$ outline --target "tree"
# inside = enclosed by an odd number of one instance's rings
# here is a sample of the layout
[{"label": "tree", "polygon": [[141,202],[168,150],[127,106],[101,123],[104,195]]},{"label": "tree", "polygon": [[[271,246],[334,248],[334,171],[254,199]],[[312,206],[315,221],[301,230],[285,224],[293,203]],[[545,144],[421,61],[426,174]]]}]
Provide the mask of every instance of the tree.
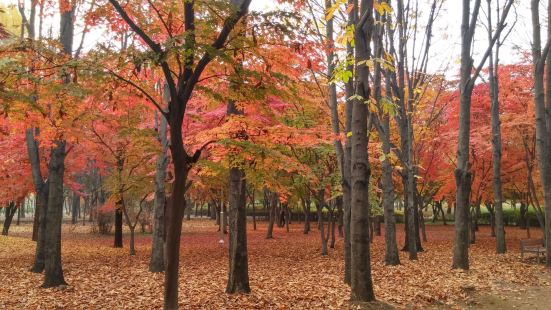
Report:
[{"label": "tree", "polygon": [[[159,63],[170,91],[170,99],[168,112],[160,111],[167,120],[170,126],[170,147],[174,164],[174,182],[170,202],[167,206],[167,212],[168,220],[166,240],[167,246],[167,265],[165,271],[165,286],[164,309],[178,309],[178,278],[180,239],[183,213],[186,206],[185,195],[186,190],[189,186],[187,178],[191,168],[201,155],[201,149],[195,151],[193,155],[189,155],[184,146],[185,133],[182,129],[186,106],[203,71],[215,56],[212,52],[222,49],[230,33],[241,17],[246,14],[251,0],[242,0],[238,5],[230,5],[230,14],[225,20],[217,38],[212,43],[208,51],[196,63],[194,55],[199,52],[196,44],[195,21],[195,2],[184,2],[184,28],[186,33],[183,47],[185,51],[183,62],[179,62],[179,67],[172,71],[169,61],[164,57],[167,52],[161,45],[153,40],[129,15],[117,0],[109,0],[120,16],[128,25],[143,41],[160,60]],[[179,72],[175,81],[172,72]],[[164,18],[159,15],[160,20]]]},{"label": "tree", "polygon": [[[158,117],[158,140],[161,145],[161,151],[157,156],[156,164],[155,185],[154,216],[153,238],[149,268],[150,272],[162,272],[165,267],[165,225],[166,219],[165,215],[166,205],[166,194],[165,190],[166,172],[169,159],[167,155],[168,146],[167,129],[167,122],[165,118],[156,114],[156,120]],[[163,103],[167,104],[169,101],[169,91],[166,83],[163,88]]]},{"label": "tree", "polygon": [[352,113],[351,164],[352,168],[351,175],[351,208],[350,231],[351,253],[351,301],[367,302],[375,299],[371,275],[369,224],[369,208],[368,187],[371,170],[369,164],[367,148],[369,140],[368,135],[371,125],[372,116],[369,116],[370,121],[368,121],[368,107],[366,103],[371,99],[371,91],[369,83],[369,68],[366,63],[371,58],[371,40],[374,22],[373,17],[373,0],[362,0],[360,6],[356,6],[352,9],[359,13],[359,18],[355,17],[355,71],[356,87]]},{"label": "tree", "polygon": [[[242,166],[230,152],[229,187],[228,191],[229,197],[229,258],[228,280],[226,288],[226,293],[250,293],[248,270],[247,231],[246,202],[246,194],[247,188],[245,171],[239,166]],[[246,59],[238,59],[235,65],[234,73],[230,78],[230,91],[239,92],[239,88],[243,87],[240,77],[243,72],[243,62]],[[243,110],[238,107],[236,101],[229,99],[227,106],[227,113],[229,118],[243,116]],[[247,133],[242,131],[237,133],[231,138],[236,139],[247,140]],[[239,4],[237,0],[232,0],[230,4],[235,5]],[[246,27],[246,20],[243,19],[242,26]]]},{"label": "tree", "polygon": [[[546,242],[546,257],[551,257],[551,169],[551,135],[550,131],[551,117],[549,111],[551,104],[551,79],[549,75],[551,72],[551,55],[549,51],[551,44],[551,27],[548,26],[548,37],[545,46],[542,50],[541,31],[541,26],[539,12],[540,0],[532,0],[531,5],[532,25],[533,31],[532,56],[534,83],[534,99],[535,113],[536,135],[536,144],[538,164],[540,172],[540,176],[544,197],[545,221],[545,230],[544,235]],[[551,260],[546,261],[546,267],[551,267]],[[547,79],[544,87],[544,73],[547,73]],[[551,12],[548,12],[548,16],[551,16]],[[551,10],[551,5],[547,8]]]},{"label": "tree", "polygon": [[476,0],[471,15],[470,0],[463,0],[463,4],[461,34],[461,58],[460,91],[459,134],[457,152],[457,167],[455,171],[456,187],[455,237],[452,268],[469,269],[468,247],[469,243],[468,225],[469,217],[468,212],[470,191],[472,174],[469,162],[470,127],[471,119],[470,114],[471,98],[475,82],[495,43],[504,27],[506,18],[514,1],[508,1],[501,15],[494,34],[492,37],[488,47],[474,73],[472,72],[473,62],[471,52],[481,1]]}]

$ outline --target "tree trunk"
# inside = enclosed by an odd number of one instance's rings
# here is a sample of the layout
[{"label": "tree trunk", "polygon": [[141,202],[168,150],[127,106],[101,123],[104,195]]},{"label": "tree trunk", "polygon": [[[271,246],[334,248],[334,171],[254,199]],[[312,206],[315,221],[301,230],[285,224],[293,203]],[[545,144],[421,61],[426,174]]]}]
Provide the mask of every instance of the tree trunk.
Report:
[{"label": "tree trunk", "polygon": [[335,248],[336,236],[335,232],[336,220],[334,215],[333,213],[335,212],[331,212],[330,217],[330,222],[329,220],[330,225],[331,239],[330,248],[333,249]]},{"label": "tree trunk", "polygon": [[468,226],[469,220],[469,200],[471,185],[471,175],[469,159],[470,125],[470,111],[472,90],[471,77],[472,66],[471,49],[474,31],[470,26],[470,19],[478,17],[478,7],[471,18],[470,0],[463,0],[463,5],[461,35],[461,61],[460,94],[459,133],[457,153],[457,164],[455,172],[456,186],[455,232],[455,236],[452,267],[466,270],[469,269],[469,254],[468,256],[469,238]]},{"label": "tree trunk", "polygon": [[[245,172],[238,167],[231,167],[229,174],[229,261],[228,280],[226,288],[226,293],[232,294],[237,293],[246,293],[250,292],[248,269],[247,234],[246,201],[247,203]],[[233,100],[229,100],[227,106],[227,113],[230,118],[233,115],[242,115],[243,111],[237,108],[236,104]],[[237,90],[241,81],[232,80],[230,83],[230,88]],[[242,66],[239,60],[236,69],[236,77],[242,70]],[[239,139],[237,136],[232,138]]]},{"label": "tree trunk", "polygon": [[253,225],[253,229],[255,232],[257,228],[256,221],[256,217],[255,200],[254,190],[253,188],[252,197],[251,195],[252,211]]},{"label": "tree trunk", "polygon": [[327,255],[328,250],[327,247],[327,240],[325,236],[325,232],[324,229],[325,227],[323,219],[324,195],[324,190],[319,190],[317,194],[316,205],[317,214],[319,227],[318,228],[321,238],[321,246],[322,244],[321,255],[323,256]]},{"label": "tree trunk", "polygon": [[10,202],[7,207],[3,208],[5,209],[5,217],[3,225],[2,235],[3,235],[7,236],[12,222],[13,217],[16,211],[20,209],[22,207],[17,208],[15,203],[14,202]]},{"label": "tree trunk", "polygon": [[304,234],[308,234],[311,229],[310,224],[310,202],[304,199],[300,200],[302,201],[304,216],[305,220],[304,221],[304,228],[303,232]]},{"label": "tree trunk", "polygon": [[122,248],[123,246],[123,215],[122,204],[119,200],[116,205],[115,216],[115,226],[114,247],[117,248]]},{"label": "tree trunk", "polygon": [[130,250],[130,255],[133,256],[136,254],[135,247],[135,226],[133,226],[129,225],[130,233],[130,241],[129,248],[130,246],[129,252]]},{"label": "tree trunk", "polygon": [[[536,120],[536,147],[541,181],[543,192],[545,220],[545,224],[544,235],[546,247],[546,257],[551,257],[551,212],[547,212],[551,209],[551,135],[549,126],[551,126],[551,117],[549,113],[551,98],[551,89],[547,89],[547,94],[544,94],[544,67],[547,63],[547,73],[551,73],[551,55],[548,48],[544,52],[548,54],[542,54],[541,37],[541,26],[539,18],[539,0],[532,0],[531,10],[532,12],[532,22],[533,34],[532,53],[534,69],[534,97]],[[551,268],[551,259],[546,259],[545,262],[546,267]],[[547,88],[551,85],[551,79],[547,75]],[[548,25],[548,35],[551,31],[551,27]],[[548,18],[551,17],[551,10],[548,14]],[[549,42],[545,45],[548,46]]]},{"label": "tree trunk", "polygon": [[222,203],[222,214],[221,223],[223,234],[228,234],[228,226],[229,222],[228,217],[228,211],[227,204],[223,202]]},{"label": "tree trunk", "polygon": [[342,196],[336,198],[337,216],[337,220],[338,226],[337,224],[339,238],[340,237],[343,237],[344,233],[343,232],[343,201]]},{"label": "tree trunk", "polygon": [[[346,137],[344,151],[344,159],[342,177],[343,205],[344,247],[344,282],[349,285],[351,284],[351,253],[350,230],[351,204],[351,172],[352,168],[351,159],[351,137],[348,133],[352,132],[352,116],[353,104],[352,100],[345,100],[345,125]],[[353,8],[348,12],[348,18],[347,27],[351,28],[354,27],[356,16],[358,11],[354,6],[355,0],[348,0],[348,5]],[[345,84],[345,99],[351,98],[355,94],[354,79],[350,78]],[[347,58],[354,58],[354,47],[347,39],[346,48]],[[349,73],[354,71],[352,62],[348,62],[346,69]]]},{"label": "tree trunk", "polygon": [[240,169],[235,167],[230,169],[229,200],[229,269],[228,280],[225,292],[231,294],[236,293],[246,293],[250,292],[248,269],[247,237],[246,232],[246,188],[245,173]]},{"label": "tree trunk", "polygon": [[19,226],[20,224],[20,220],[21,222],[22,215],[24,208],[25,202],[22,202],[20,206],[17,210],[17,218],[16,225]]},{"label": "tree trunk", "polygon": [[64,199],[63,190],[63,182],[65,166],[64,164],[65,156],[65,141],[56,141],[52,149],[50,158],[48,180],[49,184],[48,205],[46,216],[46,220],[45,253],[45,274],[43,288],[52,287],[67,284],[64,279],[61,261],[61,227],[63,215],[63,203]]},{"label": "tree trunk", "polygon": [[[33,224],[32,237],[32,241],[37,241],[38,239],[39,221],[39,217],[40,215],[38,206],[36,202],[38,198],[38,197],[35,197],[34,201],[34,205]],[[38,196],[38,191],[36,195],[37,196]]]},{"label": "tree trunk", "polygon": [[360,16],[366,16],[366,21],[363,26],[355,30],[355,55],[356,91],[357,99],[353,100],[351,149],[351,182],[351,207],[350,230],[351,254],[351,302],[367,302],[375,300],[371,274],[369,228],[369,182],[371,171],[368,158],[368,133],[370,129],[368,122],[368,107],[364,101],[369,99],[371,92],[369,84],[369,67],[361,64],[371,58],[371,51],[370,47],[373,28],[373,0],[361,0]]},{"label": "tree trunk", "polygon": [[77,222],[78,218],[78,214],[80,207],[80,196],[75,192],[73,192],[71,207],[71,222],[74,226]]},{"label": "tree trunk", "polygon": [[381,225],[380,216],[376,215],[373,219],[374,221],[374,235],[377,236],[381,236]]},{"label": "tree trunk", "polygon": [[[495,215],[493,218],[492,235],[496,235],[496,253],[501,254],[506,252],[505,232],[503,220],[503,211],[502,202],[503,200],[501,174],[501,162],[502,156],[500,119],[499,112],[500,108],[499,97],[499,77],[498,73],[499,57],[499,52],[500,42],[497,42],[495,49],[495,60],[493,50],[490,54],[489,63],[489,77],[490,85],[491,107],[492,143],[493,182],[494,205]],[[488,2],[488,14],[487,12],[489,26],[488,36],[490,42],[492,39],[491,2]]]},{"label": "tree trunk", "polygon": [[[381,178],[383,194],[384,230],[385,228],[385,265],[399,265],[400,261],[399,256],[396,238],[396,233],[394,207],[394,195],[395,197],[392,175],[392,166],[388,157],[386,155],[385,158],[382,162],[382,174]],[[384,154],[389,155],[391,151],[390,142],[390,118],[388,114],[383,117],[380,134],[382,142],[382,149]],[[387,80],[387,94],[391,94],[390,89],[390,84]]]},{"label": "tree trunk", "polygon": [[289,232],[290,216],[291,216],[290,209],[288,204],[285,204],[284,212],[285,220],[285,224],[287,234]]},{"label": "tree trunk", "polygon": [[26,141],[29,159],[31,166],[34,187],[36,192],[35,205],[35,211],[33,227],[33,239],[37,240],[35,251],[35,257],[31,272],[37,273],[41,273],[44,269],[45,250],[44,246],[46,231],[46,218],[48,198],[49,188],[49,181],[44,182],[41,172],[40,165],[40,160],[38,143],[35,139],[33,129],[26,129]]},{"label": "tree trunk", "polygon": [[268,191],[267,195],[269,195],[269,221],[267,230],[266,239],[272,239],[273,237],[273,228],[276,215],[275,213],[276,211],[277,200],[278,198],[276,193],[269,193]]}]

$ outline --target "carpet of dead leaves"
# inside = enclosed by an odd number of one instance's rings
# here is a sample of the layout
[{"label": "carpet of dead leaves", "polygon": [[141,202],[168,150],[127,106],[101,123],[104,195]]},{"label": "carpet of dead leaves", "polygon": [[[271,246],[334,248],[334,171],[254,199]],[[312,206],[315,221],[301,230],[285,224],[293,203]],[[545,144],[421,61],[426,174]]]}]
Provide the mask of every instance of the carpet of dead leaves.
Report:
[{"label": "carpet of dead leaves", "polygon": [[[224,293],[227,274],[227,248],[219,243],[217,228],[210,220],[195,219],[185,222],[182,242],[180,278],[180,304],[182,309],[341,309],[348,307],[349,290],[342,280],[343,268],[342,239],[338,238],[335,249],[330,249],[329,256],[321,257],[319,235],[315,228],[310,235],[304,235],[300,223],[292,223],[290,232],[276,228],[273,240],[264,240],[266,223],[259,223],[257,232],[248,227],[249,265],[252,294],[244,295],[229,295]],[[68,288],[41,289],[42,276],[28,271],[33,259],[34,244],[30,239],[31,225],[13,226],[9,237],[0,236],[0,309],[152,309],[162,307],[163,275],[148,272],[148,266],[151,236],[137,235],[137,256],[128,255],[128,237],[125,235],[125,249],[112,248],[113,237],[91,234],[89,226],[64,224],[62,248],[63,266]],[[470,248],[471,268],[469,272],[451,270],[453,226],[435,226],[427,225],[428,239],[418,261],[408,261],[405,253],[401,253],[402,265],[393,267],[384,266],[384,237],[376,236],[372,248],[373,276],[377,298],[398,308],[420,309],[430,305],[445,308],[457,308],[476,292],[497,293],[505,285],[516,287],[550,286],[541,275],[546,271],[531,258],[521,262],[518,250],[518,240],[525,237],[526,232],[517,228],[507,228],[509,254],[494,255],[494,240],[485,226],[477,235],[477,243]],[[399,243],[403,242],[402,226],[398,226]],[[534,229],[531,236],[537,236],[539,232]]]}]

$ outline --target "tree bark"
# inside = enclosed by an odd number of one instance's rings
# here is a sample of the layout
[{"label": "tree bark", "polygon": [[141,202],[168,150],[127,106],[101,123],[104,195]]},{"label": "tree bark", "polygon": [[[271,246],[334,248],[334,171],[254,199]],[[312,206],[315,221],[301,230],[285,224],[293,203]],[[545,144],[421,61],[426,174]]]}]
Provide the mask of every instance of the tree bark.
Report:
[{"label": "tree bark", "polygon": [[355,38],[356,90],[357,97],[353,102],[352,122],[351,153],[352,168],[351,175],[351,207],[350,230],[351,254],[351,302],[367,302],[375,300],[371,274],[369,228],[369,180],[371,172],[368,156],[368,134],[370,127],[368,123],[368,107],[365,101],[370,98],[371,92],[369,81],[369,68],[363,63],[371,58],[371,39],[373,28],[373,0],[361,0],[360,15],[367,17],[363,26],[356,22]]},{"label": "tree bark", "polygon": [[463,0],[463,4],[461,34],[461,61],[460,94],[459,135],[457,153],[457,164],[455,172],[456,186],[455,234],[452,268],[469,269],[469,257],[468,253],[469,239],[468,225],[469,221],[469,201],[471,181],[471,174],[469,160],[470,124],[470,112],[472,88],[471,75],[472,66],[471,51],[472,42],[476,25],[470,26],[471,19],[476,21],[480,4],[480,0],[477,0],[478,5],[475,9],[471,18],[470,0]]},{"label": "tree bark", "polygon": [[48,180],[49,184],[48,205],[45,221],[47,229],[45,239],[45,273],[44,282],[41,286],[45,288],[68,284],[64,281],[61,258],[61,227],[63,215],[63,203],[64,199],[63,190],[63,182],[65,166],[64,164],[65,158],[65,141],[56,141],[52,149],[50,158]]},{"label": "tree bark", "polygon": [[[350,230],[351,204],[351,172],[352,168],[351,159],[351,138],[348,133],[351,133],[352,129],[352,116],[353,104],[351,100],[345,100],[345,127],[346,137],[344,151],[344,158],[342,177],[343,205],[344,247],[344,283],[351,285],[351,253]],[[349,12],[348,16],[347,27],[353,27],[356,21],[357,9],[354,5],[356,0],[348,0],[348,5],[353,8]],[[354,87],[354,81],[351,77],[348,82],[345,83],[345,93],[346,99],[350,98],[355,94]],[[354,48],[350,42],[346,43],[347,58],[352,58],[354,54]],[[353,73],[353,66],[352,62],[348,62],[346,70]]]},{"label": "tree bark", "polygon": [[[544,195],[544,213],[545,221],[544,236],[546,243],[546,258],[551,257],[551,134],[550,130],[551,122],[550,108],[551,96],[549,88],[547,91],[547,99],[544,93],[544,70],[546,62],[547,64],[547,72],[551,72],[551,64],[549,52],[549,46],[551,38],[548,38],[545,48],[542,53],[541,38],[541,26],[539,16],[539,0],[532,0],[531,5],[533,33],[532,53],[533,57],[534,75],[534,98],[536,122],[536,147],[542,187]],[[546,267],[551,267],[551,259],[546,259]],[[547,77],[548,88],[551,83],[549,75]],[[551,12],[548,12],[548,17],[551,17]],[[551,10],[551,6],[548,5],[548,9]],[[551,31],[551,26],[547,32]]]},{"label": "tree bark", "polygon": [[230,168],[229,211],[229,269],[228,280],[225,292],[231,294],[236,293],[246,293],[250,292],[248,269],[247,237],[246,232],[246,184],[244,172],[238,168]]},{"label": "tree bark", "polygon": [[305,216],[304,224],[303,234],[308,234],[311,229],[310,220],[310,203],[308,200],[302,199],[301,200],[303,206],[304,218]]},{"label": "tree bark", "polygon": [[[247,231],[246,206],[246,182],[244,170],[238,167],[231,167],[229,175],[229,262],[228,279],[226,289],[226,293],[232,294],[237,293],[250,293],[248,270]],[[234,77],[229,87],[237,91],[242,81],[237,80],[240,72],[243,68],[239,60]],[[230,118],[233,115],[242,115],[243,111],[237,108],[236,103],[231,99],[227,105],[227,113]],[[239,0],[232,0],[232,5],[237,5]],[[242,132],[241,135],[246,135],[246,132]],[[242,24],[245,26],[245,19]],[[233,139],[239,139],[237,136]]]},{"label": "tree bark", "polygon": [[272,239],[273,237],[273,230],[276,213],[275,215],[278,197],[276,193],[271,193],[266,190],[265,191],[265,195],[267,194],[269,197],[269,221],[267,230],[266,239]]},{"label": "tree bark", "polygon": [[7,207],[3,208],[5,209],[5,217],[3,225],[2,235],[3,235],[7,236],[11,225],[14,214],[21,208],[21,205],[18,209],[15,203],[16,202],[10,202]]},{"label": "tree bark", "polygon": [[35,207],[35,217],[33,227],[33,238],[36,233],[36,239],[35,258],[31,271],[35,273],[41,273],[44,269],[44,257],[45,253],[44,249],[44,245],[46,230],[46,221],[45,219],[47,211],[48,196],[49,188],[48,181],[44,182],[41,172],[40,165],[40,160],[38,143],[35,139],[33,129],[26,129],[26,141],[29,159],[31,166],[34,187],[36,192]]},{"label": "tree bark", "polygon": [[[501,142],[501,134],[499,110],[500,110],[499,95],[499,49],[501,44],[499,38],[494,51],[490,52],[489,61],[489,79],[490,85],[491,107],[492,144],[493,181],[494,204],[493,208],[495,212],[495,217],[492,217],[493,221],[492,230],[496,237],[496,253],[501,254],[506,252],[505,232],[503,220],[503,209],[502,205],[503,197],[502,191],[501,170],[502,149]],[[492,18],[491,1],[488,1],[488,36],[490,43],[492,39]]]},{"label": "tree bark", "polygon": [[78,218],[78,214],[80,207],[80,196],[75,192],[73,192],[71,207],[71,222],[74,226],[77,222]]},{"label": "tree bark", "polygon": [[120,201],[116,203],[115,218],[115,224],[114,247],[117,248],[122,248],[123,246],[123,212],[122,207],[123,209],[122,202]]},{"label": "tree bark", "polygon": [[133,227],[129,225],[130,235],[129,253],[132,257],[133,256],[136,254],[135,245],[135,227]]},{"label": "tree bark", "polygon": [[324,197],[324,191],[323,189],[318,191],[316,199],[316,207],[318,220],[319,230],[318,228],[321,238],[321,246],[322,244],[321,255],[323,256],[327,255],[328,251],[327,246],[327,240],[325,236],[325,227],[323,219]]},{"label": "tree bark", "polygon": [[[149,265],[149,271],[154,272],[163,272],[165,267],[164,265],[165,257],[164,253],[165,241],[165,219],[166,197],[165,187],[166,171],[168,164],[168,158],[167,153],[168,149],[167,128],[167,120],[162,114],[159,118],[159,125],[158,140],[161,145],[161,152],[157,155],[156,164],[155,186],[154,207],[154,213],[153,232],[151,253]],[[170,95],[167,84],[165,82],[163,89],[163,101],[167,104],[170,100]]]}]

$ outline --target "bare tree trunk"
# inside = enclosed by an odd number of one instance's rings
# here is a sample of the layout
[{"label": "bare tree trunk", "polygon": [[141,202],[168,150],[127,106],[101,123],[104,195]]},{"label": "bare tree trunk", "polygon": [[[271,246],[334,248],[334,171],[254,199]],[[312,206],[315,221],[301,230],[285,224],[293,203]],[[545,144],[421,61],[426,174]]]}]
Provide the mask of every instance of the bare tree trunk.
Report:
[{"label": "bare tree trunk", "polygon": [[331,239],[330,248],[333,249],[335,248],[336,236],[335,232],[336,220],[334,215],[334,211],[332,210],[330,213],[330,217]]},{"label": "bare tree trunk", "polygon": [[78,214],[80,207],[80,196],[75,192],[73,192],[72,200],[71,205],[71,222],[74,226],[77,222],[78,218]]},{"label": "bare tree trunk", "polygon": [[[250,292],[248,269],[248,260],[246,227],[247,223],[246,218],[246,187],[245,172],[241,169],[237,167],[231,167],[229,174],[229,261],[228,280],[225,292],[230,294],[237,293],[246,293]],[[231,115],[242,115],[243,111],[238,109],[234,101],[230,100],[227,106],[227,113],[231,118]],[[236,77],[242,70],[242,66],[239,62],[236,69]],[[230,87],[236,89],[238,88],[238,81],[232,81]],[[237,137],[232,138],[237,139]]]},{"label": "bare tree trunk", "polygon": [[471,75],[472,66],[471,49],[478,13],[480,6],[480,1],[478,0],[471,18],[470,0],[463,0],[463,6],[461,34],[462,41],[461,46],[460,108],[459,121],[459,135],[457,153],[457,166],[455,171],[456,187],[455,236],[452,268],[469,269],[469,258],[468,254],[469,240],[468,226],[469,218],[469,201],[471,182],[471,174],[469,160],[470,120],[470,112],[472,88]]},{"label": "bare tree trunk", "polygon": [[122,248],[123,246],[123,217],[122,204],[119,200],[116,205],[115,214],[115,224],[114,247],[117,248]]},{"label": "bare tree trunk", "polygon": [[371,171],[368,156],[368,133],[371,127],[368,123],[368,117],[369,113],[368,108],[364,101],[370,98],[371,92],[369,84],[369,67],[361,64],[371,58],[371,51],[370,47],[374,21],[373,16],[373,0],[361,0],[361,7],[356,9],[360,16],[365,16],[366,20],[362,25],[355,21],[356,26],[355,31],[355,54],[356,94],[357,98],[353,102],[352,122],[351,153],[352,168],[351,175],[351,207],[350,230],[351,254],[351,302],[369,302],[375,299],[373,288],[371,273],[369,232],[369,182]]},{"label": "bare tree trunk", "polygon": [[[503,220],[503,213],[502,202],[503,200],[501,174],[501,160],[502,156],[500,120],[499,112],[500,108],[499,97],[499,50],[501,43],[498,36],[498,41],[496,42],[495,53],[493,49],[489,57],[489,79],[490,85],[491,107],[492,141],[493,184],[495,218],[493,217],[492,233],[496,236],[496,253],[501,254],[506,252],[505,232]],[[488,20],[488,38],[491,43],[492,37],[492,18],[491,1],[488,1],[488,10],[487,14]]]},{"label": "bare tree trunk", "polygon": [[[49,184],[48,205],[45,221],[47,229],[44,243],[45,247],[45,262],[44,260],[45,274],[44,281],[41,287],[53,287],[67,284],[64,279],[61,261],[61,227],[63,215],[63,182],[65,166],[64,164],[65,156],[65,141],[56,141],[52,149],[50,158],[48,180]],[[65,18],[70,18],[74,15],[70,13],[64,13],[61,15],[69,14]]]},{"label": "bare tree trunk", "polygon": [[320,234],[321,240],[322,249],[321,250],[321,255],[323,256],[327,255],[328,251],[327,246],[327,240],[325,236],[325,227],[323,219],[324,196],[324,190],[319,190],[317,194],[316,203],[316,207],[318,219],[318,225],[319,225],[318,229]]},{"label": "bare tree trunk", "polygon": [[255,198],[254,189],[252,189],[251,201],[252,205],[252,211],[253,225],[253,229],[255,232],[257,228],[256,217],[255,200]]},{"label": "bare tree trunk", "polygon": [[4,208],[5,210],[5,217],[3,225],[2,235],[3,235],[7,236],[11,225],[14,214],[21,208],[21,205],[18,209],[16,205],[13,201],[8,204],[8,206]]},{"label": "bare tree trunk", "polygon": [[301,199],[302,202],[304,215],[305,219],[304,224],[304,228],[303,232],[304,234],[308,234],[311,229],[310,224],[310,201],[303,199]]},{"label": "bare tree trunk", "polygon": [[49,190],[49,181],[44,182],[41,172],[40,165],[40,160],[38,143],[35,139],[33,129],[26,129],[26,141],[33,179],[33,184],[36,192],[35,205],[35,211],[33,227],[33,237],[37,241],[35,253],[35,259],[31,271],[38,274],[44,270],[44,265],[45,253],[44,246],[46,231],[46,221],[45,219],[47,211],[48,196]]},{"label": "bare tree trunk", "polygon": [[24,209],[25,203],[25,201],[23,201],[20,206],[17,210],[17,218],[16,225],[18,226],[20,225],[20,221],[22,217],[22,214]]},{"label": "bare tree trunk", "polygon": [[[550,130],[551,122],[550,108],[551,96],[551,90],[547,89],[547,93],[544,95],[544,70],[547,58],[547,73],[551,72],[551,64],[549,50],[551,39],[549,37],[542,53],[541,38],[541,26],[539,16],[539,0],[532,0],[531,5],[533,33],[532,48],[534,72],[534,96],[536,123],[536,145],[541,182],[544,195],[545,222],[544,235],[546,242],[546,258],[551,257],[551,134]],[[546,266],[551,268],[551,259],[546,259]],[[550,77],[547,75],[547,87],[551,84]],[[551,12],[548,12],[548,17],[551,16]],[[551,10],[551,6],[548,5],[548,9]],[[547,32],[551,31],[551,26]]]},{"label": "bare tree trunk", "polygon": [[130,235],[130,242],[129,247],[130,255],[133,256],[136,254],[135,245],[135,227],[133,227],[129,225]]},{"label": "bare tree trunk", "polygon": [[[351,172],[352,168],[351,159],[351,152],[352,148],[351,141],[351,137],[347,134],[352,131],[352,118],[353,104],[351,100],[345,100],[345,126],[346,136],[344,152],[344,159],[342,177],[343,203],[344,249],[344,283],[351,285],[351,251],[350,230],[351,208]],[[354,6],[355,0],[348,0],[348,5],[353,8],[349,12],[348,16],[347,27],[354,27],[356,20],[357,10]],[[345,84],[345,96],[347,99],[352,97],[355,93],[354,86],[354,79],[350,78]],[[347,58],[352,58],[354,54],[354,48],[350,42],[346,43]],[[345,70],[353,73],[353,64],[349,61]]]},{"label": "bare tree trunk", "polygon": [[269,221],[267,230],[266,239],[272,239],[273,237],[273,228],[276,215],[276,213],[275,215],[278,197],[276,193],[271,193],[266,190],[265,191],[265,195],[267,194],[269,197]]}]

